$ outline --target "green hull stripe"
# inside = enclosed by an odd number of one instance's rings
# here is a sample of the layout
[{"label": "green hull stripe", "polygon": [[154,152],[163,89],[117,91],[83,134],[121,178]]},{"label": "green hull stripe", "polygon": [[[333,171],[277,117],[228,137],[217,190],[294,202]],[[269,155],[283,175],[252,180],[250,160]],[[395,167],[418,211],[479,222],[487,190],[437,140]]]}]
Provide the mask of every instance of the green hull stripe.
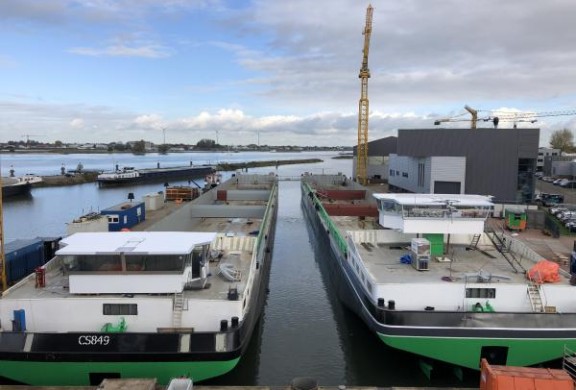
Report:
[{"label": "green hull stripe", "polygon": [[228,361],[206,362],[138,362],[108,363],[92,362],[88,363],[62,362],[9,361],[0,361],[0,375],[24,383],[37,386],[90,386],[90,374],[107,373],[119,373],[121,378],[156,378],[159,385],[167,385],[172,378],[191,377],[195,382],[223,375],[235,367],[240,358]]},{"label": "green hull stripe", "polygon": [[378,335],[383,342],[391,347],[452,364],[473,369],[479,369],[482,347],[508,347],[508,351],[506,365],[515,366],[529,366],[534,365],[563,357],[565,346],[576,350],[576,339],[499,339],[436,337],[425,337],[391,336],[378,333]]}]

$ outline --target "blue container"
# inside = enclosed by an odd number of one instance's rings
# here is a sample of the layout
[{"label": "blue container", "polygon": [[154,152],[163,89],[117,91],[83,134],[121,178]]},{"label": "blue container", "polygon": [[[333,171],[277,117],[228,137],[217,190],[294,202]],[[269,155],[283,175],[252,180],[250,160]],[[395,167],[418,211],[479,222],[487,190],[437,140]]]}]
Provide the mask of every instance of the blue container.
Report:
[{"label": "blue container", "polygon": [[145,206],[144,202],[125,202],[101,211],[101,214],[108,216],[108,223],[109,231],[120,231],[123,229],[128,229],[145,220]]},{"label": "blue container", "polygon": [[36,238],[34,239],[20,239],[7,243],[5,249],[6,271],[7,280],[9,284],[16,282],[33,272],[38,267],[46,263],[44,239]]}]

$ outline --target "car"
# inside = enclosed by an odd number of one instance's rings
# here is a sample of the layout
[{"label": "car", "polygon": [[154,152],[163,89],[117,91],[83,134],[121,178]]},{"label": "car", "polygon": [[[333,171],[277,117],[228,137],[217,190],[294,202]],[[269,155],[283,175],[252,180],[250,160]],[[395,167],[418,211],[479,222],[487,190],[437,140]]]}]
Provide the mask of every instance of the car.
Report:
[{"label": "car", "polygon": [[564,203],[564,196],[559,194],[548,194],[548,196],[544,198],[543,199],[542,203],[543,205],[548,207],[556,205],[560,203]]},{"label": "car", "polygon": [[576,188],[576,180],[568,180],[568,181],[561,183],[560,186],[564,188]]}]

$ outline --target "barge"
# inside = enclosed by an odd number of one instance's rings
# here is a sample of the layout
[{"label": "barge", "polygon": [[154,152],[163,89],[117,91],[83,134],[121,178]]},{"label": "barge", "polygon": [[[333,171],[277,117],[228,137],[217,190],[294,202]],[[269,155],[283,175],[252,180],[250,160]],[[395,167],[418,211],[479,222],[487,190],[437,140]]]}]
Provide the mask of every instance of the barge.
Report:
[{"label": "barge", "polygon": [[563,357],[565,346],[573,350],[576,346],[576,287],[571,284],[571,275],[556,264],[543,259],[519,240],[504,233],[485,228],[485,221],[491,215],[493,206],[490,197],[476,195],[375,193],[341,175],[312,175],[302,177],[302,206],[316,238],[329,244],[331,253],[319,260],[330,263],[331,277],[341,301],[360,317],[382,342],[391,347],[418,355],[423,363],[443,362],[449,365],[478,370],[483,357],[491,364],[522,366],[543,364]]},{"label": "barge", "polygon": [[97,181],[100,187],[149,182],[155,182],[176,179],[190,179],[202,178],[215,172],[214,167],[210,165],[189,165],[191,166],[164,167],[137,169],[133,167],[116,168],[116,170],[109,172],[103,172],[97,176]]},{"label": "barge", "polygon": [[156,221],[147,220],[141,228],[137,225],[127,232],[80,232],[63,238],[54,258],[3,293],[0,302],[0,374],[2,380],[37,386],[75,386],[98,385],[106,378],[156,378],[159,384],[168,384],[171,378],[189,377],[196,382],[223,375],[235,367],[246,348],[263,310],[267,291],[278,204],[277,178],[267,175],[238,175]]}]

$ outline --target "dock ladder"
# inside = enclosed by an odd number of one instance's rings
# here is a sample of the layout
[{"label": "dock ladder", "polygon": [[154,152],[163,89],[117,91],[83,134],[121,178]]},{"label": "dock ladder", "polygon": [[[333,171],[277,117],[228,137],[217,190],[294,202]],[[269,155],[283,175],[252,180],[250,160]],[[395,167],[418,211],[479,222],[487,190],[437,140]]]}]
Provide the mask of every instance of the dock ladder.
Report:
[{"label": "dock ladder", "polygon": [[184,300],[183,293],[175,293],[174,295],[173,310],[173,319],[172,323],[174,328],[180,328],[182,324],[182,313],[184,306]]},{"label": "dock ladder", "polygon": [[540,285],[531,280],[530,280],[528,284],[528,288],[527,292],[532,306],[532,310],[535,312],[543,312],[544,307],[540,291]]}]

